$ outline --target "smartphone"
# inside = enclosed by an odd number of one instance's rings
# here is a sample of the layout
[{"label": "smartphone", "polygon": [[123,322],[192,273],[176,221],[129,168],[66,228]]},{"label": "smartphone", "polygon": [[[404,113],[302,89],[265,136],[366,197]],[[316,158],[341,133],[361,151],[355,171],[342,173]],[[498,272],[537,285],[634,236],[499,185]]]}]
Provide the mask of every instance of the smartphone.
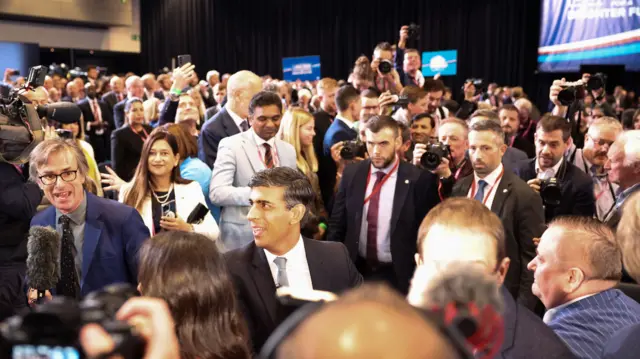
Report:
[{"label": "smartphone", "polygon": [[192,62],[191,57],[191,55],[187,54],[183,54],[185,55],[178,55],[177,58],[177,66],[180,67],[181,67],[186,64]]},{"label": "smartphone", "polygon": [[13,76],[20,76],[20,72],[19,70],[15,70],[9,73],[11,74],[8,75]]},{"label": "smartphone", "polygon": [[30,359],[34,358],[43,359],[80,359],[80,353],[75,347],[68,347],[37,345],[17,345],[12,348],[12,359]]},{"label": "smartphone", "polygon": [[171,209],[171,207],[169,203],[168,203],[161,206],[162,213],[162,217],[175,218],[175,214]]}]

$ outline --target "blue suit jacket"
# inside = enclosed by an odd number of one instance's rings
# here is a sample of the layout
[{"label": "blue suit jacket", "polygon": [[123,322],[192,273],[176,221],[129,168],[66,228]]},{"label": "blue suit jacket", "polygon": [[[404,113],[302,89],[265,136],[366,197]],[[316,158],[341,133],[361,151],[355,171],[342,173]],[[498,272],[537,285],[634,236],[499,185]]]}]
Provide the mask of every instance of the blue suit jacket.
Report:
[{"label": "blue suit jacket", "polygon": [[501,288],[505,306],[503,318],[504,322],[504,340],[500,352],[494,357],[498,359],[535,359],[539,358],[550,359],[573,359],[575,356],[563,341],[535,314],[520,304],[517,304],[513,297],[505,287]]},{"label": "blue suit jacket", "polygon": [[240,133],[240,130],[226,108],[224,108],[210,119],[211,120],[206,121],[202,127],[200,136],[198,138],[198,149],[199,147],[198,157],[211,168],[213,168],[217,157],[219,144],[222,139]]},{"label": "blue suit jacket", "polygon": [[326,157],[331,158],[331,147],[335,144],[339,142],[351,140],[355,140],[357,138],[358,134],[354,129],[350,128],[342,121],[336,118],[327,130],[324,137],[323,146],[323,152]]},{"label": "blue suit jacket", "polygon": [[552,318],[548,324],[567,344],[578,358],[601,358],[604,346],[617,332],[627,327],[640,323],[640,305],[617,289],[610,289],[571,304],[559,310]]},{"label": "blue suit jacket", "polygon": [[608,341],[603,351],[602,356],[603,359],[636,359],[640,354],[640,331],[640,324],[638,324],[627,328],[618,332],[617,334]]},{"label": "blue suit jacket", "polygon": [[[149,232],[140,215],[135,209],[115,201],[98,197],[85,191],[87,198],[87,208],[83,247],[82,274],[80,281],[81,293],[82,297],[107,285],[118,283],[128,283],[137,287],[138,261],[138,251],[143,242],[149,237]],[[50,207],[38,213],[31,221],[31,226],[46,226],[56,228],[55,218],[57,213],[54,207]]]}]

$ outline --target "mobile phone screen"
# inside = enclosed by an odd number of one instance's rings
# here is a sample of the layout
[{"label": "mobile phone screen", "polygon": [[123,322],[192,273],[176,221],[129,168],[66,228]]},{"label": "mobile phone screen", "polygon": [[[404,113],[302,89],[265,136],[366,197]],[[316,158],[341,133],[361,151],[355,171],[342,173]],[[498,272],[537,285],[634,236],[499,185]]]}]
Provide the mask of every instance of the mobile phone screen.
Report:
[{"label": "mobile phone screen", "polygon": [[178,67],[182,67],[183,65],[187,63],[191,63],[191,55],[180,55],[177,57]]},{"label": "mobile phone screen", "polygon": [[80,355],[77,349],[73,347],[61,347],[57,346],[55,347],[40,345],[17,345],[13,347],[12,354],[12,359],[80,359]]}]

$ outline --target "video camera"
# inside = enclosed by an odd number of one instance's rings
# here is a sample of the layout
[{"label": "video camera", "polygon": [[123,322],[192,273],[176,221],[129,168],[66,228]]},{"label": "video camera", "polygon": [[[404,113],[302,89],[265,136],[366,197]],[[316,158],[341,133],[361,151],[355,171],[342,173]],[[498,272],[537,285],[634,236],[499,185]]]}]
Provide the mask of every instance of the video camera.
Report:
[{"label": "video camera", "polygon": [[70,103],[61,103],[35,107],[24,94],[25,91],[31,91],[38,87],[43,85],[46,74],[46,67],[42,66],[31,67],[26,84],[20,88],[12,89],[4,96],[0,95],[0,161],[15,164],[22,164],[27,162],[29,154],[38,144],[44,140],[44,127],[43,118],[60,122],[74,122],[71,120],[80,119],[81,111],[77,105]]},{"label": "video camera", "polygon": [[136,290],[129,285],[115,284],[96,292],[90,293],[81,303],[65,297],[55,297],[50,301],[36,307],[35,310],[22,316],[15,316],[8,319],[0,325],[0,357],[17,359],[28,358],[78,358],[85,357],[78,339],[81,328],[86,324],[93,323],[100,325],[112,338],[115,344],[115,349],[107,357],[120,354],[124,359],[135,359],[143,357],[145,350],[145,340],[132,328],[127,323],[116,320],[115,316],[120,307],[129,299],[137,295]]}]

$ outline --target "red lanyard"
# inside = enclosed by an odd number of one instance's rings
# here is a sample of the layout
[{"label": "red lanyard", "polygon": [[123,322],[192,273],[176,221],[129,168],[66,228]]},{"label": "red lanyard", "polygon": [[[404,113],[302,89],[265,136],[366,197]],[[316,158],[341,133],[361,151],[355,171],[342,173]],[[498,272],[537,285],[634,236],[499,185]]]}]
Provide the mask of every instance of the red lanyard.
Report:
[{"label": "red lanyard", "polygon": [[143,132],[145,136],[144,137],[140,135],[140,132],[136,132],[133,128],[131,128],[132,132],[139,136],[142,140],[144,142],[149,135],[148,134],[144,128],[143,126],[141,132]]},{"label": "red lanyard", "polygon": [[[606,189],[611,189],[611,185],[607,178],[607,180],[605,181],[605,185],[602,184],[602,181],[598,180],[598,182],[602,188],[602,189],[599,194],[596,195],[595,198],[596,203],[602,195],[608,190]],[[615,196],[612,197],[615,199]],[[612,193],[614,192],[612,191],[611,191]]]},{"label": "red lanyard", "polygon": [[527,128],[523,133],[521,137],[525,139],[528,134],[531,128],[533,120],[529,119],[529,123]]},{"label": "red lanyard", "polygon": [[[488,192],[486,193],[482,202],[484,206],[485,205],[496,184],[499,182],[502,177],[504,173],[504,167],[503,167],[499,175],[492,186],[490,187]],[[471,196],[469,197],[472,199],[475,197],[476,193],[476,183],[475,178],[472,184]]]},{"label": "red lanyard", "polygon": [[[513,147],[514,142],[517,135],[518,134],[514,134],[514,136],[512,136],[509,144],[509,147]],[[527,131],[528,133],[528,130]]]},{"label": "red lanyard", "polygon": [[466,158],[465,158],[458,168],[454,176],[455,181],[457,181],[459,179],[461,172],[463,168],[466,163]]},{"label": "red lanyard", "polygon": [[[377,185],[375,185],[370,194],[364,200],[364,204],[365,204],[370,200],[372,196],[381,190],[382,186],[397,169],[400,161],[396,158],[396,162],[392,169],[383,177]],[[370,167],[366,183],[365,190],[368,188],[371,176],[371,167]]]}]

